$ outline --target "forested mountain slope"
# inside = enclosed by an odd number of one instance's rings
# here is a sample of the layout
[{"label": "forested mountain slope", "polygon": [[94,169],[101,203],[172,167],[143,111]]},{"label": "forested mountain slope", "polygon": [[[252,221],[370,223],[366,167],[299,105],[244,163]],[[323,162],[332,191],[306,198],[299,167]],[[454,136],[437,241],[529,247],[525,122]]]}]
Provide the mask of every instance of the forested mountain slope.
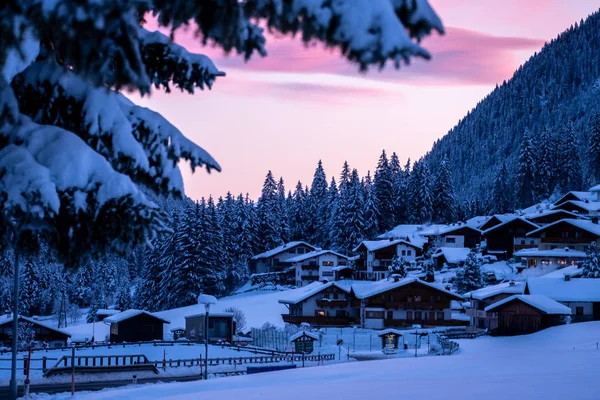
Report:
[{"label": "forested mountain slope", "polygon": [[514,175],[521,140],[527,128],[536,139],[545,126],[554,134],[559,134],[569,122],[573,123],[577,136],[577,145],[580,149],[582,168],[587,183],[593,180],[585,171],[587,142],[594,114],[600,110],[600,13],[597,12],[573,26],[546,45],[517,70],[512,78],[498,86],[442,138],[437,141],[425,158],[434,170],[446,154],[450,160],[457,197],[462,200],[472,198],[488,199],[497,173],[505,160],[510,171]]}]

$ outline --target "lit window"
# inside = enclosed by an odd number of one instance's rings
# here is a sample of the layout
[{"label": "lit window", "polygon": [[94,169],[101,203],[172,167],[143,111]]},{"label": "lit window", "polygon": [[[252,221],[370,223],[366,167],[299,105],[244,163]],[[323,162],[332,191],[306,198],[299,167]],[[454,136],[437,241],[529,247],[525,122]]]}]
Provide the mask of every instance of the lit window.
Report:
[{"label": "lit window", "polygon": [[322,317],[326,316],[326,312],[323,310],[316,310],[315,313],[316,316]]},{"label": "lit window", "polygon": [[333,266],[334,264],[334,262],[332,261],[323,261],[322,264],[322,266]]},{"label": "lit window", "polygon": [[544,265],[549,265],[550,263],[550,261],[548,260],[541,260],[541,264]]}]

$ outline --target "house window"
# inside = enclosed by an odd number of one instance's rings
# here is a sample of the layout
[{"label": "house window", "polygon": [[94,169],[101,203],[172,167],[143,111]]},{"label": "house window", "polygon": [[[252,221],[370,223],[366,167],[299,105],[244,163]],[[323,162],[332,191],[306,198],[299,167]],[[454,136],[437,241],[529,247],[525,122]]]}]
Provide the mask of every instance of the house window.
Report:
[{"label": "house window", "polygon": [[345,310],[336,310],[336,317],[347,317],[347,311]]},{"label": "house window", "polygon": [[544,265],[549,265],[550,263],[550,261],[548,260],[541,260],[541,264]]},{"label": "house window", "polygon": [[413,301],[416,302],[421,302],[422,300],[421,301],[421,296],[413,296]]},{"label": "house window", "polygon": [[576,233],[575,231],[575,238],[579,238],[580,236],[580,234],[578,230]]},{"label": "house window", "polygon": [[564,259],[561,259],[558,261],[559,265],[566,265],[567,263],[568,262]]},{"label": "house window", "polygon": [[293,249],[288,250],[288,253],[291,254],[296,254],[296,249],[292,248]]},{"label": "house window", "polygon": [[530,265],[530,266],[535,267],[537,266],[537,260],[534,259],[529,261]]},{"label": "house window", "polygon": [[366,311],[366,318],[369,319],[383,319],[384,317],[384,312],[382,311]]},{"label": "house window", "polygon": [[530,240],[530,244],[533,245],[535,244],[535,240]]},{"label": "house window", "polygon": [[311,270],[308,271],[308,276],[313,276],[313,271]]},{"label": "house window", "polygon": [[334,266],[334,262],[332,261],[323,261],[322,264],[322,266]]},{"label": "house window", "polygon": [[437,320],[444,320],[444,312],[437,312]]},{"label": "house window", "polygon": [[407,311],[406,314],[406,318],[407,320],[411,320],[413,319],[413,315],[412,311]]},{"label": "house window", "polygon": [[576,315],[578,316],[582,316],[584,313],[583,307],[581,306],[577,306],[576,309]]},{"label": "house window", "polygon": [[446,239],[446,243],[449,244],[455,244],[456,242],[456,238],[452,237],[447,237]]},{"label": "house window", "polygon": [[324,317],[326,316],[326,312],[323,310],[316,310],[315,312],[315,316],[320,317]]},{"label": "house window", "polygon": [[422,312],[420,311],[416,311],[414,312],[415,316],[415,320],[421,320],[422,318]]},{"label": "house window", "polygon": [[401,253],[402,256],[406,256],[406,250],[402,250]]},{"label": "house window", "polygon": [[332,277],[333,275],[333,271],[323,271],[322,274],[322,276]]},{"label": "house window", "polygon": [[521,242],[522,245],[526,245],[524,244],[526,243],[524,239],[522,239]]},{"label": "house window", "polygon": [[412,255],[412,251],[411,250],[407,250],[407,256],[411,256]]}]

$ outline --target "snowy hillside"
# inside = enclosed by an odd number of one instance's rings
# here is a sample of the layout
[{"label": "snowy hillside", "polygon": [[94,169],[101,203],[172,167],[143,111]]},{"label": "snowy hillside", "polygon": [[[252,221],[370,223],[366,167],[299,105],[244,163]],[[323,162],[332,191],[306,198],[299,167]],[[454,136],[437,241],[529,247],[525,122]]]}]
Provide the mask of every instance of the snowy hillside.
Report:
[{"label": "snowy hillside", "polygon": [[379,398],[396,398],[400,392],[403,398],[442,399],[446,400],[475,398],[498,399],[597,399],[600,392],[600,382],[597,378],[597,367],[600,363],[600,353],[594,344],[600,340],[600,321],[555,327],[532,335],[506,338],[484,338],[460,341],[462,351],[456,356],[359,362],[220,379],[201,382],[165,384],[89,393],[54,395],[53,399],[75,399],[98,400],[120,398],[135,399],[193,399],[202,398],[282,400],[329,399],[363,399],[375,396]]}]

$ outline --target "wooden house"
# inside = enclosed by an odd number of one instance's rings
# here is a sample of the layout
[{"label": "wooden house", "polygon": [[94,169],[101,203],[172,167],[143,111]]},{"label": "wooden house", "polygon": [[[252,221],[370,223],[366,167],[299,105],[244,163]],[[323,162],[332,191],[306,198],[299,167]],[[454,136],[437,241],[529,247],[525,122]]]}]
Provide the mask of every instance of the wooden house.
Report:
[{"label": "wooden house", "polygon": [[160,340],[164,340],[164,324],[171,323],[155,315],[143,310],[130,309],[119,313],[104,319],[104,322],[110,324],[110,342],[114,343],[131,342],[138,342]]},{"label": "wooden house", "polygon": [[563,249],[567,248],[578,251],[585,251],[586,247],[592,242],[600,243],[600,225],[597,220],[569,219],[563,219],[529,232],[526,237],[537,238],[539,242],[538,249],[543,250]]},{"label": "wooden house", "polygon": [[396,278],[370,283],[357,283],[352,285],[352,292],[355,299],[352,300],[352,306],[360,311],[360,319],[362,328],[381,329],[389,327],[405,327],[417,324],[432,326],[459,326],[469,324],[463,320],[453,319],[451,304],[451,300],[463,300],[462,296],[434,284],[425,282],[415,278],[400,279]]},{"label": "wooden house", "polygon": [[571,309],[543,295],[514,295],[495,303],[485,308],[486,313],[496,313],[498,321],[498,327],[492,332],[497,335],[512,335],[529,334],[554,326],[562,324],[566,322],[565,318],[571,314]]},{"label": "wooden house", "polygon": [[358,309],[352,307],[351,287],[346,281],[339,282],[331,282],[324,284],[314,284],[308,287],[303,291],[294,291],[298,294],[293,297],[279,300],[279,303],[285,304],[288,308],[289,312],[282,315],[284,322],[297,325],[304,323],[308,323],[314,326],[348,326],[352,324],[358,324],[359,320]]},{"label": "wooden house", "polygon": [[[220,313],[209,313],[208,322],[208,338],[209,342],[223,342],[232,343],[235,332],[235,323],[233,319],[233,313],[222,312]],[[205,323],[206,313],[185,316],[186,336],[190,341],[205,342]]]},{"label": "wooden house", "polygon": [[311,354],[314,350],[314,342],[319,340],[319,336],[314,333],[306,331],[301,331],[289,337],[294,347],[295,352],[301,354]]},{"label": "wooden house", "polygon": [[[19,328],[24,327],[30,328],[34,336],[35,347],[44,347],[45,343],[49,348],[66,347],[68,340],[71,336],[70,334],[62,330],[50,326],[42,322],[23,316],[19,316],[18,319]],[[0,346],[7,347],[12,347],[12,315],[0,318]]]},{"label": "wooden house", "polygon": [[348,268],[348,257],[339,253],[329,250],[318,250],[294,257],[287,260],[293,267],[295,276],[296,286],[301,287],[316,281],[334,281],[341,276],[339,272]]},{"label": "wooden house", "polygon": [[572,312],[572,322],[600,321],[600,279],[578,278],[573,278],[568,274],[561,278],[528,278],[524,292],[525,294],[538,295],[543,295],[556,301],[570,308]]},{"label": "wooden house", "polygon": [[550,210],[545,210],[534,213],[525,214],[524,217],[528,220],[534,223],[539,226],[544,226],[558,221],[564,219],[579,219],[583,218],[583,217],[575,213],[559,209],[554,209]]},{"label": "wooden house", "polygon": [[403,258],[405,262],[415,264],[416,258],[422,255],[423,251],[422,247],[402,239],[381,239],[383,240],[365,241],[361,242],[353,251],[358,254],[355,260],[356,272],[357,278],[363,280],[378,280],[386,278],[389,274],[389,269],[395,256]]},{"label": "wooden house", "polygon": [[436,250],[436,252],[432,255],[432,259],[436,268],[441,269],[444,265],[448,265],[450,267],[457,267],[463,264],[466,260],[472,249],[467,248],[445,247],[441,247]]},{"label": "wooden house", "polygon": [[302,255],[316,250],[318,249],[314,246],[302,241],[294,241],[275,248],[254,256],[250,259],[249,264],[250,272],[253,274],[276,272],[280,272],[288,268],[292,265],[288,260],[297,256]]},{"label": "wooden house", "polygon": [[[514,252],[525,248],[533,248],[537,247],[537,241],[533,238],[527,239],[526,234],[539,228],[539,226],[521,217],[514,216],[509,218],[504,218],[500,219],[495,216],[483,226],[482,229],[491,223],[491,226],[482,232],[486,239],[486,253],[494,255],[499,259],[508,259],[512,258]],[[504,221],[494,225],[495,220]]]},{"label": "wooden house", "polygon": [[517,294],[523,294],[525,289],[525,282],[517,282],[511,281],[495,285],[489,286],[465,294],[464,297],[470,299],[471,305],[466,309],[466,313],[472,320],[472,325],[475,329],[486,330],[490,331],[496,329],[498,325],[497,314],[485,312],[485,308],[497,302]]},{"label": "wooden house", "polygon": [[97,317],[96,321],[100,322],[111,316],[115,315],[121,312],[120,310],[112,309],[99,309],[96,313],[96,317]]}]

